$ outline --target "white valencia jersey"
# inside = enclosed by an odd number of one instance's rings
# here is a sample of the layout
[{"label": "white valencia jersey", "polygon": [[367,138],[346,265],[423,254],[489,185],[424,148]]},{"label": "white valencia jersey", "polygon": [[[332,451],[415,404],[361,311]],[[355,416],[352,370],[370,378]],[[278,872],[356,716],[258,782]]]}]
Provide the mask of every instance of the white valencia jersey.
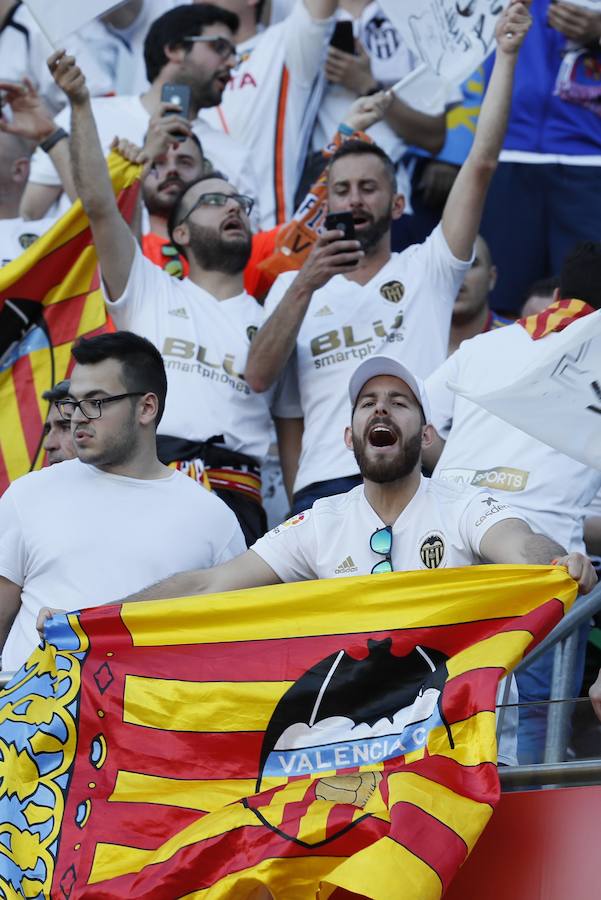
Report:
[{"label": "white valencia jersey", "polygon": [[[350,424],[351,413],[348,396],[348,383],[353,372],[364,359],[376,353],[395,357],[421,378],[428,376],[446,358],[453,303],[470,262],[454,258],[439,225],[423,244],[414,245],[392,257],[364,287],[338,274],[313,294],[297,339],[295,359],[289,364],[286,382],[288,395],[298,386],[299,410],[284,417],[304,416],[304,430],[300,464],[294,488],[295,492],[313,483],[358,474],[355,458],[345,447],[343,437],[345,427]],[[297,273],[286,273],[278,278],[265,301],[266,313],[272,314]]]},{"label": "white valencia jersey", "polygon": [[165,412],[157,432],[198,442],[223,433],[227,449],[247,454],[261,461],[266,457],[270,443],[271,421],[270,407],[272,392],[257,394],[251,391],[243,377],[251,339],[263,322],[264,314],[256,300],[246,293],[221,301],[186,279],[180,281],[163,271],[144,257],[137,245],[127,286],[122,296],[115,302],[107,301],[107,309],[119,329],[130,330],[147,338],[158,347],[164,359],[168,382],[168,391]]},{"label": "white valencia jersey", "polygon": [[[511,359],[527,353],[532,340],[522,325],[515,324],[465,340],[460,347],[426,382],[433,424],[446,443],[434,473],[434,478],[472,485],[492,491],[513,505],[534,530],[546,534],[569,551],[585,552],[582,535],[583,521],[586,509],[601,486],[601,472],[587,467],[532,437],[450,390],[448,384],[476,384],[487,369],[501,369]],[[548,334],[542,341],[553,341],[558,335]]]},{"label": "white valencia jersey", "polygon": [[333,24],[333,19],[312,20],[302,1],[298,0],[290,15],[283,21],[260,32],[237,47],[241,60],[224,92],[221,107],[203,110],[203,117],[216,129],[221,129],[250,149],[260,181],[258,200],[261,213],[261,228],[268,229],[287,220],[292,216],[294,195],[301,174],[323,84],[321,73]]},{"label": "white valencia jersey", "polygon": [[[372,550],[369,543],[372,533],[386,526],[366,499],[363,484],[345,493],[317,500],[311,509],[295,516],[273,529],[255,543],[251,549],[265,561],[284,582],[368,574],[383,557]],[[466,566],[481,563],[480,546],[483,537],[492,526],[506,519],[522,517],[508,505],[490,493],[422,477],[417,492],[392,526],[391,557],[394,571],[404,571]]]}]

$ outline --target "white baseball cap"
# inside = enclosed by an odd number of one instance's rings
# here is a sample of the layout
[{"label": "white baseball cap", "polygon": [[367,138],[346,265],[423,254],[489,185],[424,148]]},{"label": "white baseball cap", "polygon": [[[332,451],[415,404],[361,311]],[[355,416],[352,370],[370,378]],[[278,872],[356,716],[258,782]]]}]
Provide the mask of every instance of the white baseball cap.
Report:
[{"label": "white baseball cap", "polygon": [[426,392],[422,381],[407,368],[395,359],[384,355],[378,355],[367,358],[355,371],[349,382],[349,394],[352,408],[354,409],[357,399],[364,385],[372,378],[383,375],[388,375],[399,378],[409,386],[421,407],[427,424],[431,421],[431,414]]}]

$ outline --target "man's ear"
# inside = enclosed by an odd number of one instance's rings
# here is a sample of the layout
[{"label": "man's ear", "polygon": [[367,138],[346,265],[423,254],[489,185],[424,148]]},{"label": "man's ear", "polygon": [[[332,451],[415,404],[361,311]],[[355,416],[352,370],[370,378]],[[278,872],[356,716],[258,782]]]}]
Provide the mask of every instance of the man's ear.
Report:
[{"label": "man's ear", "polygon": [[489,276],[489,283],[488,287],[490,293],[493,291],[496,285],[498,276],[498,271],[496,266],[492,265],[490,269]]},{"label": "man's ear", "polygon": [[346,426],[344,433],[344,441],[347,448],[352,451],[353,450],[352,433],[352,426]]},{"label": "man's ear", "polygon": [[186,222],[177,225],[173,230],[173,236],[178,244],[185,248],[188,246],[190,238],[189,228]]},{"label": "man's ear", "polygon": [[393,199],[392,210],[391,215],[393,220],[399,219],[403,214],[406,204],[405,198],[403,194],[396,194]]},{"label": "man's ear", "polygon": [[422,441],[421,445],[423,450],[429,449],[433,444],[437,434],[434,428],[431,424],[426,424],[422,429]]},{"label": "man's ear", "polygon": [[156,394],[150,392],[141,397],[141,407],[139,417],[139,423],[142,425],[148,425],[154,423],[157,417],[159,409],[159,402]]},{"label": "man's ear", "polygon": [[167,44],[163,46],[163,51],[168,63],[172,63],[179,64],[183,61],[186,54],[186,50],[183,44]]},{"label": "man's ear", "polygon": [[14,183],[24,186],[28,181],[30,170],[30,162],[28,158],[24,157],[20,157],[13,162],[11,169],[11,178]]}]

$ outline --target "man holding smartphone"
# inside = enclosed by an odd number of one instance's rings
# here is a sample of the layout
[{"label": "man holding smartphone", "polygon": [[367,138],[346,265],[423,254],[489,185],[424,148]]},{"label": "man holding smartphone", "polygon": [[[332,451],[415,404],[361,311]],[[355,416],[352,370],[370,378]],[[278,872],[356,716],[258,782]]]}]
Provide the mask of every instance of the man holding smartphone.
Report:
[{"label": "man holding smartphone", "polygon": [[345,383],[363,358],[382,352],[393,355],[424,378],[446,359],[453,303],[466,272],[470,266],[487,189],[496,165],[505,130],[510,105],[516,56],[531,23],[527,4],[513,1],[499,19],[496,33],[498,45],[495,68],[481,112],[473,147],[457,178],[446,205],[442,221],[425,242],[396,255],[390,252],[390,224],[403,214],[404,197],[397,193],[394,166],[381,148],[348,141],[333,155],[329,170],[329,211],[352,213],[356,240],[345,240],[342,230],[324,231],[299,274],[282,274],[265,301],[269,318],[252,343],[246,370],[247,383],[256,391],[267,390],[284,371],[293,396],[286,401],[290,411],[296,398],[296,416],[305,420],[299,466],[294,487],[294,511],[309,508],[315,499],[348,490],[361,481],[356,462],[341,447],[338,437],[345,425]]}]

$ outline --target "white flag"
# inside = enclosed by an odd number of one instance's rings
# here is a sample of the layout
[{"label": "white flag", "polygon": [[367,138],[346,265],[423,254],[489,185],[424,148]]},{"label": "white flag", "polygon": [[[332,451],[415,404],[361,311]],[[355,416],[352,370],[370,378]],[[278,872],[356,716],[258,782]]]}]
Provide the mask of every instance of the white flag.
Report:
[{"label": "white flag", "polygon": [[448,384],[452,390],[541,441],[587,465],[601,470],[601,310],[573,322],[560,333],[532,342],[531,354],[520,359],[509,359],[502,372],[484,372],[477,386]]},{"label": "white flag", "polygon": [[24,0],[24,4],[29,10],[50,43],[57,49],[65,38],[96,17],[110,9],[121,4],[124,0]]},{"label": "white flag", "polygon": [[475,71],[495,48],[495,29],[497,20],[508,0],[402,0],[379,0],[381,7],[413,53],[433,70],[440,79],[457,87]]}]

